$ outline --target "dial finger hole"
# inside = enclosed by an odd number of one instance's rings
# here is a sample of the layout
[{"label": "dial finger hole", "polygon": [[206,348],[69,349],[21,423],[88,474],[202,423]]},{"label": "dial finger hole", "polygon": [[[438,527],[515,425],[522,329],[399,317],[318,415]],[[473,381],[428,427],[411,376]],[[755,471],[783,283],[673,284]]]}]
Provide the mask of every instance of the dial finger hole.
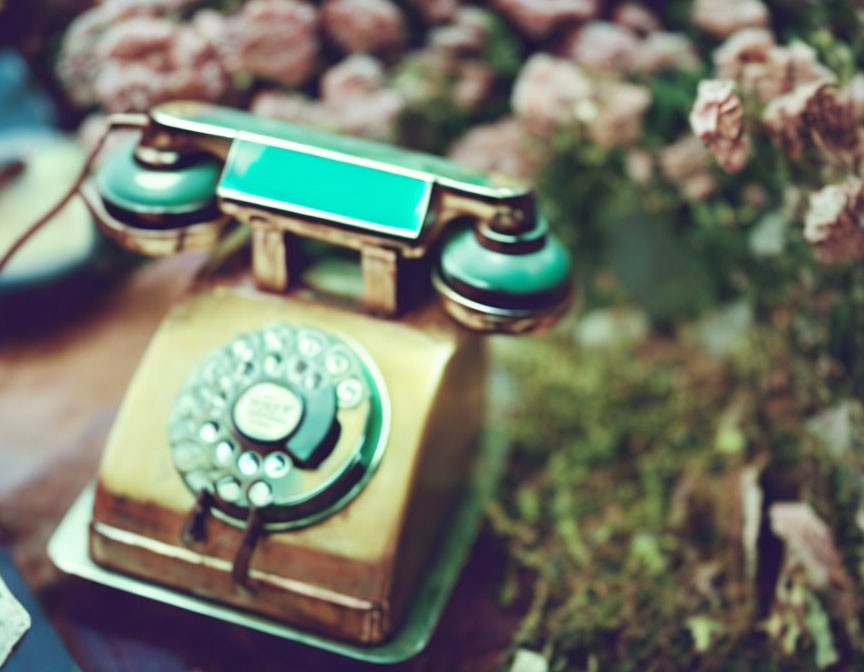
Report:
[{"label": "dial finger hole", "polygon": [[351,408],[359,404],[363,397],[363,386],[360,380],[354,377],[350,377],[340,382],[337,388],[337,398],[341,407]]},{"label": "dial finger hole", "polygon": [[216,485],[216,491],[220,498],[230,503],[236,502],[240,497],[242,493],[240,482],[233,477],[228,476],[219,480]]},{"label": "dial finger hole", "polygon": [[335,376],[339,376],[347,372],[350,367],[350,360],[344,353],[339,350],[331,350],[325,358],[325,367],[330,375]]},{"label": "dial finger hole", "polygon": [[191,471],[202,466],[204,461],[204,455],[199,445],[191,442],[182,442],[174,445],[172,451],[172,456],[175,466],[181,471]]},{"label": "dial finger hole", "polygon": [[215,451],[215,461],[221,465],[226,466],[232,463],[237,449],[235,445],[230,441],[226,440],[222,440],[217,445]]},{"label": "dial finger hole", "polygon": [[247,496],[251,504],[257,507],[264,507],[269,505],[273,500],[273,492],[271,486],[267,483],[263,481],[255,481],[249,488],[247,492]]},{"label": "dial finger hole", "polygon": [[237,465],[238,470],[245,476],[249,477],[253,476],[257,473],[261,463],[261,459],[257,454],[250,452],[245,452],[238,458]]},{"label": "dial finger hole", "polygon": [[210,443],[214,442],[218,437],[219,433],[219,427],[217,423],[213,422],[209,422],[202,424],[197,434],[201,440]]},{"label": "dial finger hole", "polygon": [[310,358],[315,357],[322,352],[324,345],[323,339],[319,336],[310,332],[305,332],[299,336],[297,348],[300,353],[305,356]]},{"label": "dial finger hole", "polygon": [[270,375],[275,375],[281,366],[283,360],[280,354],[276,353],[269,353],[264,360],[264,371]]},{"label": "dial finger hole", "polygon": [[202,490],[213,491],[213,485],[212,483],[205,473],[198,471],[187,473],[186,478],[187,485],[195,492],[199,492]]},{"label": "dial finger hole", "polygon": [[286,475],[290,470],[292,465],[290,459],[285,453],[275,452],[267,456],[264,461],[264,472],[267,477],[273,479],[279,479]]}]

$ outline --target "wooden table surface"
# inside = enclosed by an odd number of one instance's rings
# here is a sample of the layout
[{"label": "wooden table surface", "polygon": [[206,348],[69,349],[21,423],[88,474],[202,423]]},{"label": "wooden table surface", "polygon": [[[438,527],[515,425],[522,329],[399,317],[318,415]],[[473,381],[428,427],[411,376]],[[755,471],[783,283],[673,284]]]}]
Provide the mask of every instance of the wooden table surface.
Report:
[{"label": "wooden table surface", "polygon": [[[46,557],[46,543],[65,511],[95,471],[96,463],[122,394],[149,339],[164,314],[184,290],[201,260],[195,256],[164,259],[144,265],[86,308],[71,323],[0,344],[0,537],[11,546],[15,560],[83,671],[174,672],[184,670],[206,672],[249,670],[299,671],[366,670],[371,667],[61,574]],[[503,610],[496,601],[505,562],[502,549],[488,531],[482,533],[430,646],[420,656],[389,669],[419,671],[495,670],[523,611],[524,603]]]}]

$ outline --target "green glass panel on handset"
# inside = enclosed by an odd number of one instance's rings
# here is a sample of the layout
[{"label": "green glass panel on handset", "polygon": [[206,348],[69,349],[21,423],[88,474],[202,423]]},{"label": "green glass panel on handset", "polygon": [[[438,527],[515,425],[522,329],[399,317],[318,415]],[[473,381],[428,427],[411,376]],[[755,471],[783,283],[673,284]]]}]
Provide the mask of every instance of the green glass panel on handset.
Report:
[{"label": "green glass panel on handset", "polygon": [[433,183],[429,179],[380,169],[366,164],[343,161],[304,150],[302,146],[296,149],[269,145],[238,138],[233,142],[218,189],[219,196],[293,213],[321,218],[357,228],[409,239],[419,238],[425,221]]}]

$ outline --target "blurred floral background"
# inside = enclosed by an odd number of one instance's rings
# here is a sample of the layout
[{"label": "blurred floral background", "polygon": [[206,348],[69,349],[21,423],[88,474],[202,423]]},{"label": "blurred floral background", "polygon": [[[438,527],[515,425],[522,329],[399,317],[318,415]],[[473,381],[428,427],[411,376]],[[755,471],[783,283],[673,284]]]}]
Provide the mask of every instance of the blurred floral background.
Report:
[{"label": "blurred floral background", "polygon": [[139,110],[172,98],[202,99],[251,109],[261,115],[407,145],[533,182],[544,210],[574,254],[579,281],[579,310],[554,332],[541,338],[496,341],[497,381],[511,380],[496,420],[516,442],[504,488],[488,513],[491,526],[507,547],[508,569],[498,597],[503,605],[521,604],[525,614],[502,661],[515,652],[519,670],[859,669],[864,658],[861,588],[864,577],[864,328],[864,136],[864,3],[849,1],[674,0],[653,2],[586,0],[324,0],[139,0],[0,2],[0,38],[21,50],[61,108],[61,123],[92,144],[107,112]]}]

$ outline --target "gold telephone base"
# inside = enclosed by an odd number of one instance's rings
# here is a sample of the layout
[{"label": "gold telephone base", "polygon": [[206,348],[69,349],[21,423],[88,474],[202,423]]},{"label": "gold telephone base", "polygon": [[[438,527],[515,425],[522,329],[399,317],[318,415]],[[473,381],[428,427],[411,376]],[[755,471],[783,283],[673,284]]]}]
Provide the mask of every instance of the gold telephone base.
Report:
[{"label": "gold telephone base", "polygon": [[70,508],[49,541],[48,554],[53,563],[64,572],[93,582],[199,614],[368,663],[393,664],[409,659],[424,649],[431,637],[466,561],[482,522],[485,505],[495,488],[506,459],[507,445],[500,437],[484,436],[478,449],[478,459],[469,484],[453,512],[441,544],[412,594],[401,625],[385,643],[371,646],[358,645],[318,634],[178,590],[101,567],[90,558],[88,547],[89,529],[95,486],[95,482],[88,485]]},{"label": "gold telephone base", "polygon": [[[124,398],[100,465],[90,528],[90,556],[105,568],[163,584],[339,638],[367,644],[381,643],[395,630],[442,532],[444,519],[456,499],[470,465],[483,419],[484,351],[482,338],[455,326],[435,306],[398,322],[383,322],[363,314],[242,289],[215,288],[192,296],[173,310],[156,333]],[[182,532],[197,502],[188,473],[181,475],[169,437],[174,431],[169,419],[190,374],[212,352],[242,332],[262,328],[276,321],[325,331],[357,344],[380,369],[380,385],[393,411],[386,415],[386,449],[372,476],[347,504],[308,526],[285,531],[271,530],[262,535],[241,574],[248,580],[237,583],[236,559],[246,540],[243,529],[224,515],[208,517],[202,538],[190,544]],[[355,413],[342,416],[342,433],[331,455],[316,469],[295,470],[303,483],[329,478],[331,461],[343,459],[353,449]]]}]

